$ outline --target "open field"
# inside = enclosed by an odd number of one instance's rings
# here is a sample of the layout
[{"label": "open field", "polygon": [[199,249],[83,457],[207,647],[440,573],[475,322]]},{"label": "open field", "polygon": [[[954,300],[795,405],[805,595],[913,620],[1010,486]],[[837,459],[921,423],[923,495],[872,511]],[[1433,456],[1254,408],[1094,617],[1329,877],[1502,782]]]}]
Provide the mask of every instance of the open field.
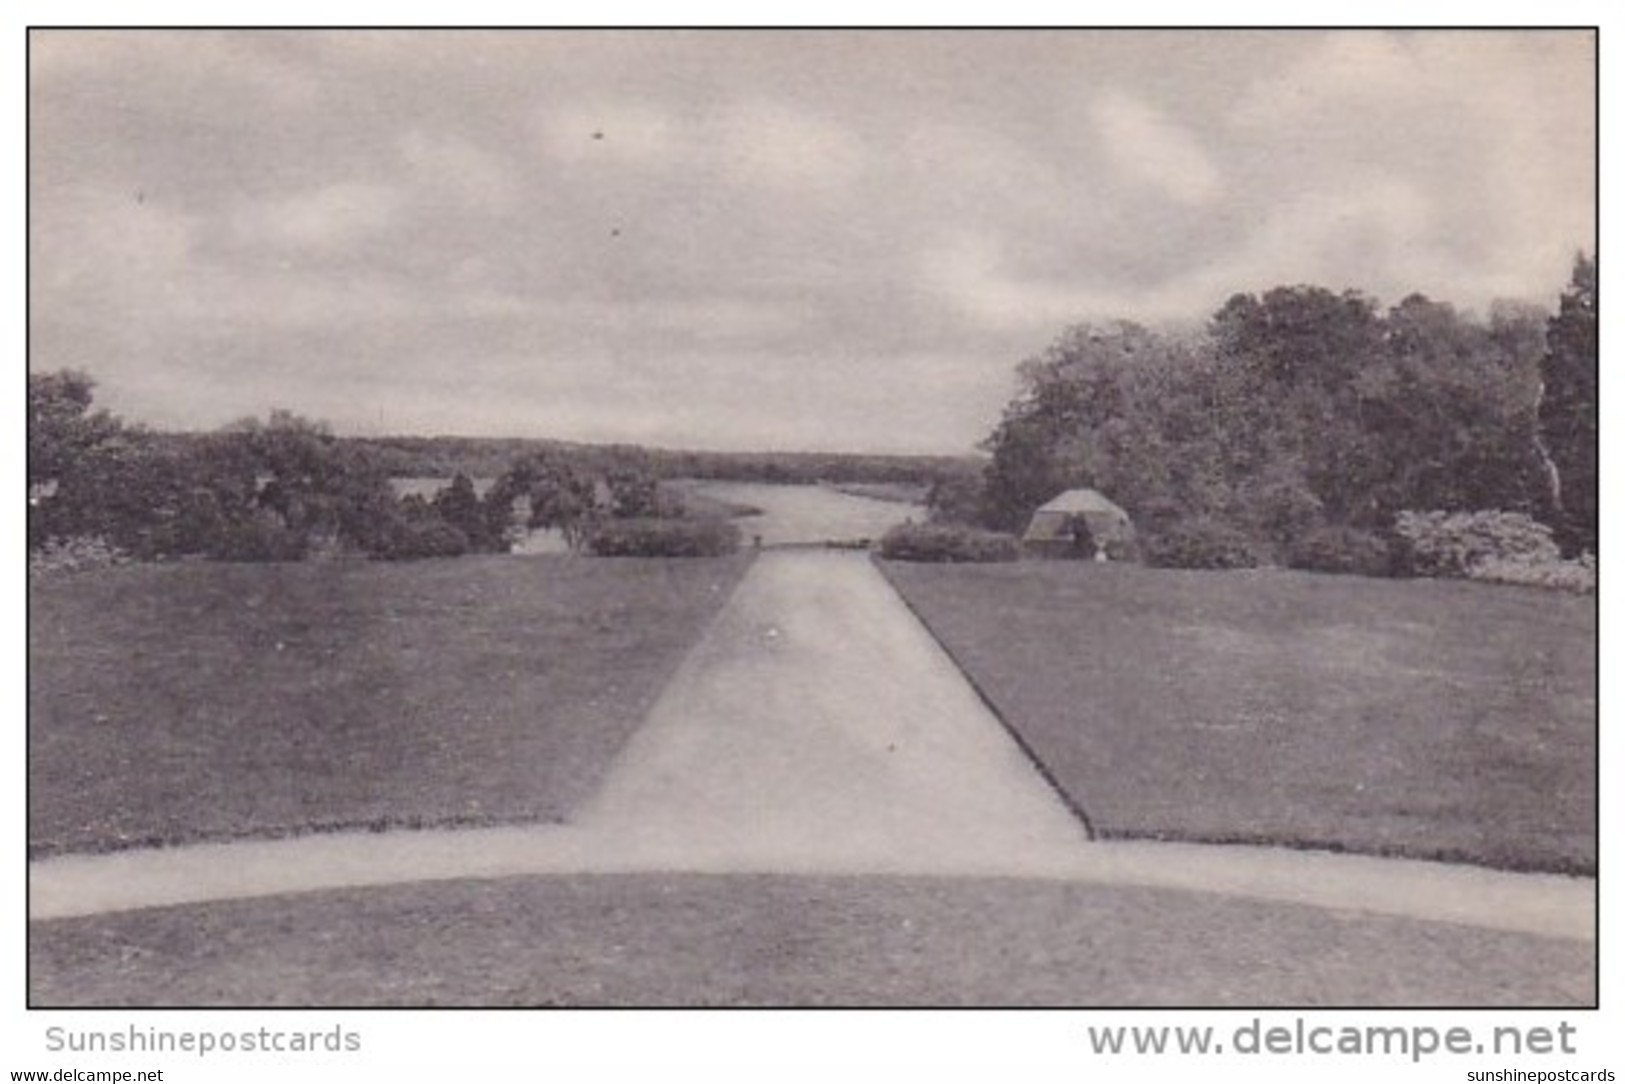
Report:
[{"label": "open field", "polygon": [[559,818],[591,790],[748,564],[748,559],[669,561],[498,557],[412,563],[130,566],[29,586],[29,839],[33,854],[340,827],[478,823]]},{"label": "open field", "polygon": [[1464,860],[1512,869],[1596,872],[1596,600],[1534,590],[1455,582],[1374,580],[1283,572],[1227,573],[1155,571],[1131,566],[1025,562],[1000,566],[883,565],[886,574],[1102,836],[1260,842]]},{"label": "open field", "polygon": [[1337,911],[1153,889],[975,878],[800,877],[640,874],[534,877],[415,884],[155,909],[31,924],[28,941],[31,1006],[706,1005],[1135,1006],[1594,1005],[1593,944],[1382,916],[1350,917]]}]

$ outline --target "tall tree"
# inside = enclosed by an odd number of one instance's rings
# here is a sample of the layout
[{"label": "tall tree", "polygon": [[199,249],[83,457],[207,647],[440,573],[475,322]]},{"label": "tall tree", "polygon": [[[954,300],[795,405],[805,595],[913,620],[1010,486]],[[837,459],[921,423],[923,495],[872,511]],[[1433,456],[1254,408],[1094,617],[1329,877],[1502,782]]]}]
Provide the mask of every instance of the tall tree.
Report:
[{"label": "tall tree", "polygon": [[222,457],[234,463],[238,472],[248,467],[254,471],[255,505],[298,542],[294,552],[303,552],[312,546],[343,545],[371,554],[387,546],[387,533],[400,508],[383,470],[362,448],[337,440],[325,425],[283,410],[273,410],[265,422],[250,418],[230,426],[219,435]]},{"label": "tall tree", "polygon": [[1576,260],[1569,285],[1561,296],[1559,310],[1547,324],[1547,350],[1541,368],[1543,387],[1539,410],[1541,441],[1558,475],[1558,513],[1555,533],[1567,551],[1596,550],[1598,521],[1598,381],[1597,284],[1595,259],[1581,254]]},{"label": "tall tree", "polygon": [[622,518],[651,517],[659,513],[659,492],[657,479],[646,469],[634,465],[614,468],[606,474],[605,481],[609,496],[611,515]]},{"label": "tall tree", "polygon": [[529,489],[531,505],[530,527],[558,529],[570,550],[578,550],[600,515],[596,479],[578,472],[563,460],[548,460],[537,473]]},{"label": "tall tree", "polygon": [[459,472],[448,487],[435,495],[432,508],[439,518],[462,533],[472,547],[480,551],[500,549],[503,541],[501,536],[492,539],[489,520],[472,481],[466,474]]},{"label": "tall tree", "polygon": [[76,469],[87,455],[119,433],[121,424],[104,410],[92,409],[95,383],[89,375],[78,371],[64,370],[50,373],[30,373],[28,377],[27,472],[30,485],[61,482]]}]

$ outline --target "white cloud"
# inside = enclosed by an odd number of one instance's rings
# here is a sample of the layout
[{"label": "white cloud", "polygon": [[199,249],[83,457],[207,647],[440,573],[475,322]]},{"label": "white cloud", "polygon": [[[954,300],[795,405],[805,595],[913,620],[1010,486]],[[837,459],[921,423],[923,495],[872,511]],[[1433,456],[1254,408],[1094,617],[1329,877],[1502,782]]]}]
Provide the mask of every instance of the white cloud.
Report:
[{"label": "white cloud", "polygon": [[1090,108],[1091,118],[1113,162],[1131,178],[1148,183],[1179,203],[1195,206],[1208,203],[1219,194],[1223,179],[1194,136],[1153,106],[1115,89],[1097,97]]},{"label": "white cloud", "polygon": [[739,184],[799,188],[839,188],[859,178],[866,160],[862,141],[841,126],[812,113],[764,100],[733,105],[714,120],[713,138],[705,140],[719,160],[725,175]]},{"label": "white cloud", "polygon": [[575,165],[591,165],[660,167],[691,154],[678,120],[663,109],[642,102],[607,100],[547,108],[539,118],[543,147],[552,159]]},{"label": "white cloud", "polygon": [[98,319],[112,309],[122,318],[144,319],[163,294],[191,272],[202,230],[199,217],[148,200],[141,191],[89,186],[54,192],[36,201],[30,211],[31,297],[40,310],[77,311],[80,319]]},{"label": "white cloud", "polygon": [[1331,31],[1284,71],[1255,83],[1232,114],[1238,123],[1255,127],[1297,120],[1327,107],[1349,109],[1359,102],[1377,99],[1400,99],[1414,90],[1421,72],[1415,58],[1391,35],[1379,32]]},{"label": "white cloud", "polygon": [[418,292],[390,276],[379,273],[244,270],[216,267],[193,274],[171,300],[171,316],[178,322],[215,330],[268,329],[318,329],[404,321],[425,310]]},{"label": "white cloud", "polygon": [[298,248],[325,249],[342,247],[396,225],[408,205],[405,193],[394,187],[374,182],[343,181],[240,207],[233,219],[238,238],[246,242]]},{"label": "white cloud", "polygon": [[138,75],[147,91],[162,87],[169,92],[164,96],[189,108],[206,104],[192,100],[201,97],[219,101],[225,91],[244,90],[258,103],[301,110],[321,101],[320,78],[308,70],[282,60],[259,44],[274,35],[261,31],[263,37],[205,30],[144,30],[137,32],[82,29],[35,31],[30,35],[29,80],[105,79],[109,74]]},{"label": "white cloud", "polygon": [[543,147],[554,160],[578,166],[626,167],[649,170],[684,169],[746,187],[835,189],[859,178],[866,158],[862,141],[843,127],[812,112],[765,100],[740,100],[704,114],[679,116],[644,102],[608,101],[551,109],[542,118]]},{"label": "white cloud", "polygon": [[1027,329],[1057,328],[1078,321],[1121,318],[1149,321],[1180,321],[1204,318],[1231,294],[1300,283],[1390,292],[1392,302],[1401,294],[1420,289],[1453,300],[1465,291],[1476,301],[1484,283],[1460,278],[1460,268],[1439,254],[1429,201],[1418,190],[1401,182],[1371,179],[1334,193],[1313,193],[1290,202],[1270,214],[1239,243],[1145,288],[1125,289],[1101,277],[1033,279],[1012,272],[1004,250],[994,237],[965,235],[930,254],[924,273],[940,294],[970,321],[988,328]]},{"label": "white cloud", "polygon": [[416,182],[431,192],[446,196],[466,206],[498,213],[511,209],[518,199],[519,185],[511,169],[496,156],[462,139],[452,136],[428,134],[420,130],[411,130],[402,137],[399,144],[401,155],[410,168]]},{"label": "white cloud", "polygon": [[455,318],[508,321],[535,325],[535,340],[540,344],[557,338],[603,342],[649,341],[668,346],[677,341],[756,342],[792,334],[805,323],[805,313],[797,307],[775,301],[753,301],[722,295],[676,299],[640,298],[621,300],[529,296],[500,288],[475,285],[455,291],[434,306],[436,311]]},{"label": "white cloud", "polygon": [[[84,363],[116,387],[185,388],[189,366],[208,369],[239,412],[265,409],[275,388],[301,390],[307,412],[355,421],[338,377],[418,405],[420,428],[536,431],[593,416],[603,437],[659,422],[662,440],[708,442],[713,423],[742,443],[916,440],[924,446],[974,437],[973,417],[999,409],[1007,367],[1069,323],[1083,318],[1200,319],[1231,293],[1301,280],[1367,289],[1392,302],[1412,288],[1470,307],[1495,294],[1551,300],[1593,226],[1591,53],[1575,34],[1280,34],[1255,56],[1223,35],[941,35],[850,36],[573,33],[127,34],[51,39],[34,54],[31,206],[35,364]],[[544,395],[486,372],[490,358],[533,361]],[[828,364],[863,391],[850,397],[814,369]],[[470,373],[485,373],[484,396],[451,394]],[[974,366],[937,368],[937,355],[984,362],[986,386]],[[864,417],[863,395],[907,418]]]},{"label": "white cloud", "polygon": [[1300,195],[1336,196],[1351,174],[1379,169],[1392,179],[1449,195],[1439,211],[1451,219],[1448,227],[1474,254],[1437,278],[1447,295],[1467,303],[1493,288],[1518,297],[1538,296],[1564,280],[1575,249],[1594,245],[1595,219],[1593,41],[1586,33],[1510,34],[1487,32],[1329,32],[1286,70],[1255,83],[1230,114],[1237,147],[1246,146],[1266,174],[1280,171],[1278,163],[1290,160]]}]

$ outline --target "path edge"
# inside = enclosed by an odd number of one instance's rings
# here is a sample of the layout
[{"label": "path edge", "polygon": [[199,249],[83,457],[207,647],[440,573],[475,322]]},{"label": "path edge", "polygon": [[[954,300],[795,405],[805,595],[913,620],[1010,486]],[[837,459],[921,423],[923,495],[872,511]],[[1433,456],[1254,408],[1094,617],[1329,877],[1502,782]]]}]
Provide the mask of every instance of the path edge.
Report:
[{"label": "path edge", "polygon": [[888,587],[951,663],[978,698],[1064,806],[1082,825],[1089,841],[1097,841],[1101,838],[1084,807],[1058,780],[1043,760],[1020,732],[1009,720],[999,705],[963,663],[956,653],[937,633],[930,623],[892,579],[887,562],[871,551],[870,561]]}]

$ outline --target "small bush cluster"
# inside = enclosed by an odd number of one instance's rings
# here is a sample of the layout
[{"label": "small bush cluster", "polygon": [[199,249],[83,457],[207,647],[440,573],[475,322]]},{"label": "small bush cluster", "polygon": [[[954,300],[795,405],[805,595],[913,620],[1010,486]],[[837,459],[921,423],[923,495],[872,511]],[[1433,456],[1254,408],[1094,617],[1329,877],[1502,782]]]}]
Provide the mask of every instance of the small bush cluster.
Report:
[{"label": "small bush cluster", "polygon": [[271,515],[243,515],[234,521],[222,521],[209,535],[204,553],[212,559],[226,561],[259,562],[301,561],[306,557],[312,542],[305,533],[290,528]]},{"label": "small bush cluster", "polygon": [[1500,558],[1490,558],[1479,562],[1469,570],[1468,578],[1479,581],[1527,586],[1585,594],[1595,594],[1597,587],[1596,562],[1590,553],[1573,560],[1539,560]]},{"label": "small bush cluster", "polygon": [[1560,555],[1549,528],[1524,514],[1495,511],[1462,512],[1404,511],[1397,514],[1394,530],[1397,541],[1397,559],[1399,570],[1410,575],[1467,578],[1476,565],[1493,560],[1541,564],[1557,562]]},{"label": "small bush cluster", "polygon": [[1391,545],[1387,538],[1374,532],[1346,526],[1321,526],[1310,530],[1297,539],[1286,556],[1289,567],[1310,571],[1378,577],[1391,575],[1392,569]]},{"label": "small bush cluster", "polygon": [[904,523],[893,528],[880,540],[879,551],[882,556],[890,559],[907,561],[961,563],[1014,561],[1021,556],[1019,541],[1012,535],[957,525],[932,523],[924,524]]},{"label": "small bush cluster", "polygon": [[1260,562],[1253,543],[1247,534],[1231,524],[1212,517],[1198,517],[1176,521],[1149,533],[1141,540],[1141,551],[1145,563],[1154,567],[1185,569],[1236,569],[1256,567]]},{"label": "small bush cluster", "polygon": [[1401,511],[1396,520],[1396,560],[1401,572],[1412,575],[1455,578],[1590,593],[1596,591],[1596,564],[1592,554],[1583,554],[1577,559],[1564,561],[1548,527],[1523,514],[1494,511],[1460,513]]},{"label": "small bush cluster", "polygon": [[391,525],[374,551],[376,557],[394,561],[439,557],[456,557],[468,553],[471,547],[467,535],[457,527],[440,518],[405,518]]},{"label": "small bush cluster", "polygon": [[128,556],[99,536],[76,536],[50,539],[29,553],[28,569],[30,577],[42,577],[116,566],[130,561]]},{"label": "small bush cluster", "polygon": [[584,539],[589,552],[597,556],[676,557],[709,557],[730,554],[739,549],[740,531],[733,523],[715,517],[676,519],[638,517],[608,519],[595,524]]}]

